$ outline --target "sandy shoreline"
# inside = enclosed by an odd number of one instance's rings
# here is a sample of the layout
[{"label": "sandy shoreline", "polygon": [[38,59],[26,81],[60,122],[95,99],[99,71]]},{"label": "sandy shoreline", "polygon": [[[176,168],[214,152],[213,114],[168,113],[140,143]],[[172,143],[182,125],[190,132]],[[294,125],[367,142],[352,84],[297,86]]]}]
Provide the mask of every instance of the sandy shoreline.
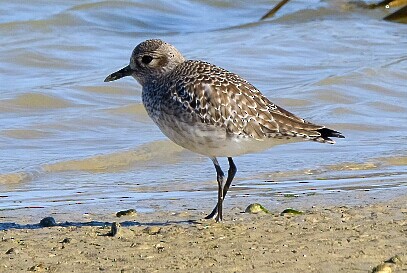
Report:
[{"label": "sandy shoreline", "polygon": [[386,264],[382,272],[403,272],[407,270],[407,198],[403,195],[391,200],[382,200],[365,205],[335,206],[317,205],[305,210],[303,215],[281,215],[275,211],[270,214],[246,214],[237,209],[229,210],[227,220],[220,225],[211,221],[190,221],[190,219],[199,219],[199,215],[186,212],[169,216],[162,213],[144,214],[126,218],[116,218],[122,225],[117,236],[107,236],[110,231],[110,226],[75,226],[71,225],[29,229],[12,229],[0,231],[1,236],[0,253],[0,272],[32,271],[55,272],[246,272],[371,272],[377,266],[389,259],[398,255],[391,263]]}]

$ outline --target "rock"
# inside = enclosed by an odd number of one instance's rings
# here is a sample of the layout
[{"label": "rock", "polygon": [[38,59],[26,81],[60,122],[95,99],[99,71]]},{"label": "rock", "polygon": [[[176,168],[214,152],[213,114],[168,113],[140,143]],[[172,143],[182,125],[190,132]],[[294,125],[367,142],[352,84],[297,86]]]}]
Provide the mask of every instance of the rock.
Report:
[{"label": "rock", "polygon": [[163,244],[161,243],[157,244],[156,243],[155,248],[156,248],[158,252],[163,252],[165,248]]},{"label": "rock", "polygon": [[111,230],[109,235],[111,236],[115,236],[119,233],[120,225],[119,223],[115,222],[113,222],[111,226]]},{"label": "rock", "polygon": [[72,239],[70,238],[67,238],[63,239],[60,243],[66,244],[67,243],[71,243]]},{"label": "rock", "polygon": [[381,264],[375,267],[372,271],[372,273],[392,273],[392,269],[390,265],[387,263],[383,263],[385,264]]},{"label": "rock", "polygon": [[54,218],[52,217],[46,217],[42,219],[39,224],[42,227],[49,227],[56,226],[57,224]]},{"label": "rock", "polygon": [[137,214],[136,210],[134,209],[127,209],[129,210],[125,210],[117,212],[116,215],[117,217],[128,216],[136,216]]},{"label": "rock", "polygon": [[12,248],[9,249],[4,253],[8,255],[14,254],[18,254],[19,253],[18,249]]},{"label": "rock", "polygon": [[267,209],[260,204],[258,203],[253,203],[255,204],[251,204],[245,209],[245,213],[257,214],[258,213],[270,213]]},{"label": "rock", "polygon": [[390,259],[385,262],[388,263],[392,263],[397,265],[401,265],[403,262],[403,260],[402,255],[396,255],[390,258]]},{"label": "rock", "polygon": [[284,212],[281,212],[281,215],[288,214],[290,214],[299,215],[304,213],[301,211],[289,208],[286,209],[282,211]]},{"label": "rock", "polygon": [[39,264],[35,265],[29,268],[28,270],[31,271],[38,272],[42,272],[46,270],[46,269],[43,264]]},{"label": "rock", "polygon": [[143,232],[148,233],[150,235],[155,235],[159,233],[160,233],[161,229],[162,228],[155,226],[151,226],[153,227],[148,227],[143,230]]}]

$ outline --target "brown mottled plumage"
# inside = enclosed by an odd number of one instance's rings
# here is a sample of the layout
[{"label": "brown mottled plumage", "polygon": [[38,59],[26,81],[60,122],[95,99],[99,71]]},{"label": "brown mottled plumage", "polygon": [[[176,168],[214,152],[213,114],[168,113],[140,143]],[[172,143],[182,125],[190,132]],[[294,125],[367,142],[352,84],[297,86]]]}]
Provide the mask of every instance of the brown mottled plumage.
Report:
[{"label": "brown mottled plumage", "polygon": [[[257,152],[276,145],[304,140],[311,140],[319,142],[335,143],[330,137],[344,138],[341,133],[306,121],[274,104],[268,99],[254,86],[236,74],[206,62],[185,59],[179,51],[173,46],[160,40],[147,40],[136,47],[133,52],[128,66],[108,76],[104,81],[112,81],[127,76],[133,76],[143,87],[142,97],[144,105],[149,115],[165,135],[179,145],[190,150],[211,157],[217,171],[218,189],[218,204],[207,218],[214,218],[218,221],[222,221],[222,202],[237,170],[232,160],[232,156],[253,152]],[[220,156],[228,157],[230,167],[225,185],[224,176],[216,158]]]}]

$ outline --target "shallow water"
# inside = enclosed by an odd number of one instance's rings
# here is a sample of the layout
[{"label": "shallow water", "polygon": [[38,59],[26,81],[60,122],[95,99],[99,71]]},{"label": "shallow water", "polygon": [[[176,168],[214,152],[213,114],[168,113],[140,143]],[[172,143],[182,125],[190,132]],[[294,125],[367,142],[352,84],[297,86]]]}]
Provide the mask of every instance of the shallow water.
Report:
[{"label": "shallow water", "polygon": [[274,102],[307,119],[340,130],[346,137],[333,146],[306,142],[276,147],[258,154],[242,156],[235,159],[238,169],[235,186],[226,200],[226,210],[233,204],[247,205],[249,201],[277,202],[284,196],[328,195],[340,191],[370,191],[395,195],[406,192],[407,170],[407,95],[406,90],[407,68],[407,25],[380,20],[392,10],[364,10],[346,5],[346,1],[293,1],[286,5],[271,19],[258,23],[259,18],[271,8],[270,1],[169,1],[81,1],[46,2],[37,0],[22,3],[4,2],[0,7],[0,182],[0,216],[18,222],[22,216],[42,217],[51,214],[64,218],[85,214],[107,214],[132,207],[145,212],[195,209],[207,213],[215,203],[217,186],[212,163],[206,158],[186,151],[167,140],[148,117],[141,103],[141,87],[131,78],[111,83],[102,82],[106,76],[127,64],[133,47],[147,38],[160,38],[173,44],[188,58],[209,61],[241,75],[250,81]]}]

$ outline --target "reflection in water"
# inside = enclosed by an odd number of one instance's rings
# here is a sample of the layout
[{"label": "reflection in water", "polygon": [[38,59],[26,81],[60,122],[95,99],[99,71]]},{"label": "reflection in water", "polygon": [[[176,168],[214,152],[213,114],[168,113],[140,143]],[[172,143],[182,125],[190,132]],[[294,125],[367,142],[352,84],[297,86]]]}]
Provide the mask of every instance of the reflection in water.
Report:
[{"label": "reflection in water", "polygon": [[144,145],[134,150],[122,152],[117,152],[110,154],[106,154],[78,160],[72,160],[50,164],[43,166],[44,171],[49,172],[74,171],[99,172],[116,172],[120,170],[127,170],[144,165],[149,161],[153,161],[156,163],[160,162],[160,164],[169,164],[177,162],[177,153],[182,152],[182,148],[167,141],[160,141],[158,142],[152,142]]},{"label": "reflection in water", "polygon": [[[356,7],[365,9],[388,8],[386,9],[397,7],[402,7],[402,8],[390,14],[383,18],[384,20],[396,22],[401,23],[407,23],[407,0],[385,0],[375,3],[368,3],[358,0],[360,1],[350,1],[345,3],[341,3],[343,9],[351,9]],[[290,0],[282,0],[276,4],[273,8],[260,18],[260,20],[264,20],[272,17]]]}]

